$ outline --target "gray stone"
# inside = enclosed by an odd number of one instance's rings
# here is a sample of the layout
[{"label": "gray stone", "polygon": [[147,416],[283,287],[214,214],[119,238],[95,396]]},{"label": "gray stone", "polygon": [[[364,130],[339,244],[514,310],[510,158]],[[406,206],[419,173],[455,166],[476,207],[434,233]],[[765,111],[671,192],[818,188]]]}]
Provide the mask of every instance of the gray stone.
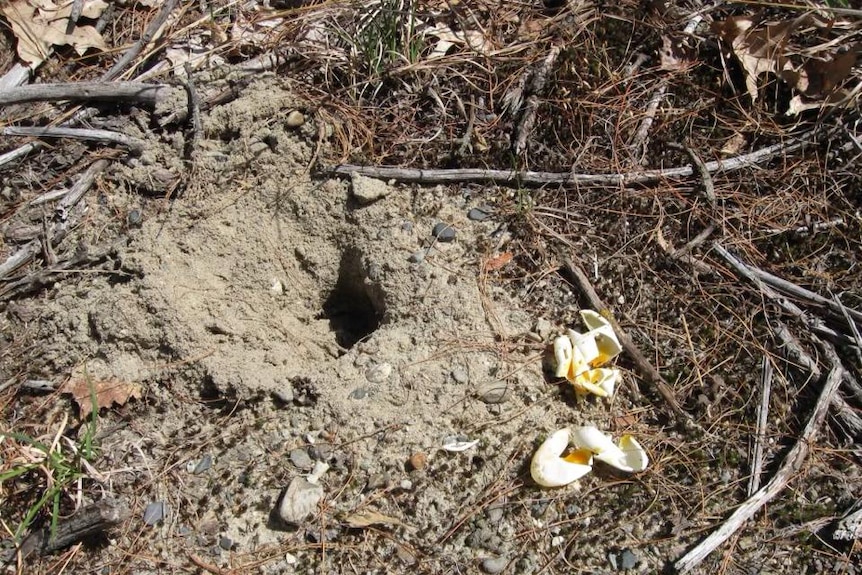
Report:
[{"label": "gray stone", "polygon": [[492,574],[500,573],[505,569],[508,564],[508,558],[504,556],[487,558],[482,561],[481,568],[485,573]]},{"label": "gray stone", "polygon": [[455,382],[460,384],[464,384],[468,383],[469,379],[469,375],[466,369],[462,367],[455,367],[450,373],[451,377]]},{"label": "gray stone", "polygon": [[140,209],[134,208],[128,212],[127,217],[127,225],[130,227],[140,227],[143,221],[143,217],[142,213]]},{"label": "gray stone", "polygon": [[623,570],[627,570],[634,569],[638,562],[638,558],[632,550],[628,549],[624,549],[621,554],[620,568]]},{"label": "gray stone", "polygon": [[283,387],[273,392],[273,397],[280,402],[284,404],[289,404],[293,402],[294,398],[294,392],[292,386],[288,383]]},{"label": "gray stone", "polygon": [[469,209],[467,216],[469,220],[482,222],[487,219],[491,216],[492,210],[489,206],[480,206],[480,207]]},{"label": "gray stone", "polygon": [[545,340],[550,339],[553,329],[551,322],[543,318],[539,318],[536,323],[534,331],[542,338]]},{"label": "gray stone", "polygon": [[235,543],[232,539],[226,536],[221,536],[219,540],[218,544],[220,548],[226,551],[230,551],[233,547]]},{"label": "gray stone", "polygon": [[350,399],[359,400],[366,398],[370,395],[369,391],[365,388],[359,387],[352,390],[348,396]]},{"label": "gray stone", "polygon": [[144,523],[150,526],[154,526],[166,518],[170,509],[168,505],[163,501],[156,501],[158,502],[149,503],[144,510],[143,519]]},{"label": "gray stone", "polygon": [[504,515],[504,508],[501,506],[496,506],[486,509],[486,515],[490,523],[495,524],[499,523],[502,519]]},{"label": "gray stone", "polygon": [[360,204],[367,205],[386,197],[392,190],[385,182],[364,176],[354,172],[351,176],[352,189],[353,195]]},{"label": "gray stone", "polygon": [[408,261],[411,263],[420,263],[425,259],[426,255],[426,249],[420,249],[415,252],[408,257]]},{"label": "gray stone", "polygon": [[212,467],[213,459],[212,455],[206,453],[197,463],[194,468],[193,471],[194,474],[199,474],[203,473],[208,470]]},{"label": "gray stone", "polygon": [[508,383],[504,381],[499,381],[495,380],[484,383],[480,385],[477,391],[479,399],[486,404],[498,404],[503,403],[508,400],[510,387]]},{"label": "gray stone", "polygon": [[277,512],[280,519],[288,525],[299,525],[316,511],[317,505],[324,495],[323,487],[309,482],[304,477],[295,477],[291,482],[282,497]]},{"label": "gray stone", "polygon": [[291,463],[296,467],[302,470],[307,470],[313,468],[314,462],[306,450],[302,448],[292,449],[289,455]]},{"label": "gray stone", "polygon": [[446,243],[454,241],[456,234],[455,229],[450,225],[439,221],[432,229],[432,236],[440,242]]}]

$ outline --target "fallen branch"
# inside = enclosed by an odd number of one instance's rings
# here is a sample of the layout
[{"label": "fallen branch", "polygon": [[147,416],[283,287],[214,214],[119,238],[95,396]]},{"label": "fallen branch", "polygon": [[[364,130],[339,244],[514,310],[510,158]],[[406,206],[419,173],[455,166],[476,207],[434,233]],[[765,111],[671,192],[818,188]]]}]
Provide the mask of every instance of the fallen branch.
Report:
[{"label": "fallen branch", "polygon": [[168,97],[172,88],[166,84],[148,84],[136,82],[118,82],[114,83],[96,82],[80,82],[78,83],[62,83],[29,85],[0,90],[0,105],[45,101],[100,101],[134,103],[153,106]]},{"label": "fallen branch", "polygon": [[748,266],[757,278],[774,288],[786,294],[802,300],[808,304],[828,308],[838,315],[844,318],[844,310],[857,323],[862,325],[862,313],[854,309],[847,308],[835,301],[815,293],[784,279],[752,266]]},{"label": "fallen branch", "polygon": [[[786,359],[809,373],[813,379],[817,380],[821,379],[821,371],[815,360],[805,351],[800,343],[792,334],[787,326],[779,320],[770,323],[774,334],[780,343],[780,347]],[[832,403],[833,415],[843,430],[849,438],[855,441],[862,439],[862,419],[840,394],[835,394]],[[846,371],[845,386],[852,391],[855,380],[850,373]]]},{"label": "fallen branch", "polygon": [[[354,173],[379,179],[411,183],[432,184],[449,184],[473,182],[520,186],[540,186],[544,185],[577,186],[589,185],[618,187],[652,183],[665,180],[689,177],[696,173],[696,167],[688,166],[659,170],[649,170],[612,174],[580,174],[568,172],[549,172],[479,169],[428,169],[350,165],[346,164],[322,169],[321,174],[347,177]],[[757,151],[727,159],[711,161],[704,164],[707,172],[711,174],[731,172],[767,161],[778,155],[790,154],[805,147],[815,132],[811,131],[800,136],[789,143],[776,144]]]},{"label": "fallen branch", "polygon": [[52,127],[8,127],[3,129],[3,135],[12,136],[46,137],[55,138],[67,138],[111,144],[116,144],[124,146],[137,153],[143,151],[145,144],[144,140],[116,132],[106,130]]},{"label": "fallen branch", "polygon": [[18,553],[23,559],[35,552],[42,555],[57,551],[85,538],[104,531],[124,520],[128,515],[128,509],[121,503],[114,499],[107,498],[83,508],[70,517],[58,519],[56,529],[52,535],[50,526],[31,533],[23,542],[17,552],[13,551],[10,557],[6,558],[5,563],[11,562]]},{"label": "fallen branch", "polygon": [[755,442],[752,459],[753,463],[747,491],[747,495],[751,496],[759,489],[763,462],[763,448],[766,437],[766,428],[767,424],[773,372],[773,368],[769,358],[765,354],[762,363],[761,386],[761,400],[758,411]]},{"label": "fallen branch", "polygon": [[604,304],[592,286],[588,278],[581,267],[569,259],[565,259],[564,265],[567,271],[576,281],[578,286],[587,298],[591,306],[609,320],[624,350],[631,358],[637,370],[647,381],[653,385],[658,393],[674,413],[690,423],[694,423],[692,416],[683,410],[678,403],[669,385],[659,373],[640,351],[633,341],[609,312],[609,308]]},{"label": "fallen branch", "polygon": [[714,532],[674,564],[676,571],[680,573],[686,573],[693,569],[714,550],[732,535],[761,508],[782,491],[788,482],[800,469],[823,423],[829,406],[835,396],[845,372],[833,350],[829,355],[832,367],[810,418],[794,447],[790,451],[776,474],[767,484],[741,505],[737,509],[719,529]]}]

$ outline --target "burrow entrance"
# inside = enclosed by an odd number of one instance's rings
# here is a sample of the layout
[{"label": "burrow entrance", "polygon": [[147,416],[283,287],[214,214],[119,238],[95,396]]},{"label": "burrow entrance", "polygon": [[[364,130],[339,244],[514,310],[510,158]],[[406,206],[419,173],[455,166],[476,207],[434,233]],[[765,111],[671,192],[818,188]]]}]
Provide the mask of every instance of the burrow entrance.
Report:
[{"label": "burrow entrance", "polygon": [[322,312],[319,317],[329,320],[330,328],[335,335],[337,344],[344,349],[349,349],[372,334],[379,328],[383,320],[385,309],[384,297],[381,288],[370,280],[363,264],[362,253],[357,249],[353,248],[345,251],[341,256],[337,280],[324,302]]}]

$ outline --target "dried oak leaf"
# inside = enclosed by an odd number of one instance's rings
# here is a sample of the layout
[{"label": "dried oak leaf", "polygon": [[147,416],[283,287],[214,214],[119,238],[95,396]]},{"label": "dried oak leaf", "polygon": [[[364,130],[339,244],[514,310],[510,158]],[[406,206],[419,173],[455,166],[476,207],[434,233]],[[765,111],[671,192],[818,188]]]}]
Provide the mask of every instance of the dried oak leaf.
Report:
[{"label": "dried oak leaf", "polygon": [[[106,45],[100,33],[92,26],[76,25],[70,35],[66,33],[73,2],[68,0],[57,3],[50,0],[14,0],[3,5],[2,12],[11,26],[13,32],[17,39],[17,51],[20,58],[35,68],[46,59],[55,45],[70,45],[82,56],[90,47],[105,51]],[[104,0],[84,0],[81,16],[90,19],[98,18],[108,5]]]},{"label": "dried oak leaf", "polygon": [[73,377],[63,386],[62,392],[71,394],[79,409],[80,419],[85,419],[91,414],[93,407],[92,392],[95,392],[95,404],[98,409],[109,407],[115,404],[123,405],[131,399],[140,399],[142,395],[142,390],[139,384],[117,379],[110,379],[98,380],[86,377]]}]

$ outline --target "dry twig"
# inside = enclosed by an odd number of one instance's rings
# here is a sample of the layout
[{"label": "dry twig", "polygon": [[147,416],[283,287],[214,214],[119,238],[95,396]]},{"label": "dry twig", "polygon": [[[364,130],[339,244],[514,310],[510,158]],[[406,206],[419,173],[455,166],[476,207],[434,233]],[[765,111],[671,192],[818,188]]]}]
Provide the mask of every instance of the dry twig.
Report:
[{"label": "dry twig", "polygon": [[39,84],[23,86],[0,90],[0,105],[24,103],[42,101],[92,101],[125,102],[154,106],[169,95],[171,88],[168,84],[149,84],[137,82],[116,82],[112,83],[98,82],[80,82],[74,83]]},{"label": "dry twig", "polygon": [[761,401],[759,406],[756,431],[755,442],[752,459],[753,463],[747,491],[748,496],[752,496],[759,488],[763,461],[763,448],[766,437],[766,430],[769,408],[773,370],[772,364],[768,356],[764,355],[762,362],[761,387]]},{"label": "dry twig", "polygon": [[23,559],[35,552],[42,555],[57,551],[94,534],[102,532],[124,520],[128,515],[128,509],[120,502],[114,499],[107,498],[81,509],[70,517],[60,519],[53,534],[50,527],[43,528],[32,533],[24,540],[18,551],[13,553],[11,558],[7,558],[6,562],[11,561],[19,552]]},{"label": "dry twig", "polygon": [[630,356],[638,371],[647,381],[653,385],[658,393],[675,414],[684,420],[694,424],[692,417],[680,407],[669,385],[659,373],[640,351],[633,341],[618,323],[595,291],[586,275],[581,267],[569,259],[565,259],[564,263],[566,270],[576,281],[579,287],[589,301],[590,305],[609,320],[625,352]]},{"label": "dry twig", "polygon": [[[81,198],[92,185],[97,175],[106,168],[109,162],[105,160],[96,160],[85,172],[72,187],[58,207],[60,222],[52,229],[51,236],[44,239],[51,245],[58,245],[67,232],[69,227],[74,223],[68,219],[68,212]],[[42,243],[41,239],[35,239],[10,256],[0,266],[0,281],[7,279],[14,271],[30,262],[42,250]]]},{"label": "dry twig", "polygon": [[134,60],[155,37],[179,2],[179,0],[167,0],[156,17],[151,22],[139,40],[101,77],[101,81],[105,82],[114,80],[120,77],[131,64]]},{"label": "dry twig", "polygon": [[[695,167],[689,166],[660,170],[649,170],[612,174],[580,174],[568,172],[549,172],[479,169],[428,169],[349,165],[345,164],[322,169],[323,174],[348,176],[354,173],[384,180],[428,184],[446,184],[476,182],[493,183],[505,185],[532,186],[551,185],[568,186],[591,185],[602,185],[618,187],[652,183],[658,181],[690,177],[695,173]],[[711,174],[731,172],[767,161],[781,154],[789,154],[804,148],[815,133],[808,132],[787,143],[776,144],[757,151],[727,159],[711,161],[704,164],[707,172]]]},{"label": "dry twig", "polygon": [[145,144],[143,140],[112,131],[107,130],[54,127],[13,127],[3,128],[3,135],[14,136],[46,137],[55,138],[67,138],[111,144],[118,144],[128,148],[137,154],[144,150]]}]

